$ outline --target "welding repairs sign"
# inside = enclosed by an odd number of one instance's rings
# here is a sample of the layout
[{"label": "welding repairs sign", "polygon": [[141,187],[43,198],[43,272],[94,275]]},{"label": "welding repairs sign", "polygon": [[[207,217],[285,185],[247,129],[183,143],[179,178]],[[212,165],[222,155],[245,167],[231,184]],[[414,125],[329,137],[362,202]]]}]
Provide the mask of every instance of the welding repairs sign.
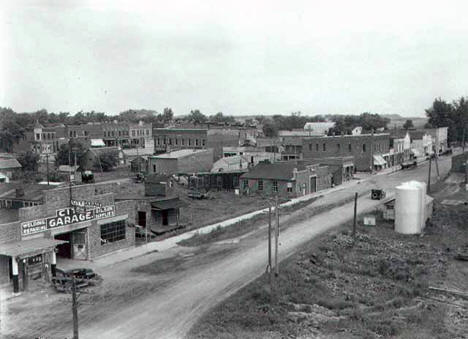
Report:
[{"label": "welding repairs sign", "polygon": [[21,223],[21,229],[22,235],[29,235],[65,226],[76,223],[98,219],[102,219],[115,216],[115,205],[101,206],[103,205],[83,202],[77,202],[73,201],[72,204],[75,207],[69,207],[57,210],[55,216]]}]

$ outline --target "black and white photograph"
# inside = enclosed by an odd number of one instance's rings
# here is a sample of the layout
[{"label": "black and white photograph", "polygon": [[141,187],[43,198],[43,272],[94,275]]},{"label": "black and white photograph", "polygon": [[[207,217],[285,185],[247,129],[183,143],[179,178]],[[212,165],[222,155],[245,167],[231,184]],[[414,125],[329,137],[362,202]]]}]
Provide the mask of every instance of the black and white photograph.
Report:
[{"label": "black and white photograph", "polygon": [[0,3],[0,339],[468,339],[468,30],[466,1],[216,0],[19,0]]}]

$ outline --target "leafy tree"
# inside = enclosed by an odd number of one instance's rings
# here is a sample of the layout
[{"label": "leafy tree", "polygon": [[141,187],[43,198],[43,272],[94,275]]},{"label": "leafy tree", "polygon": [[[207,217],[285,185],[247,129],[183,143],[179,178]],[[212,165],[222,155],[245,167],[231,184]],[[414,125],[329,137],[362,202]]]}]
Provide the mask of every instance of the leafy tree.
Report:
[{"label": "leafy tree", "polygon": [[[69,143],[63,144],[60,146],[56,156],[56,166],[62,165],[81,165],[81,159],[85,153],[86,150],[83,144],[78,142],[73,139],[71,139]],[[75,164],[75,152],[76,154],[77,163]]]},{"label": "leafy tree", "polygon": [[235,122],[235,118],[232,116],[224,116],[222,112],[218,112],[218,113],[209,117],[209,119],[211,122],[222,123],[233,123]]},{"label": "leafy tree", "polygon": [[17,116],[15,112],[9,108],[0,108],[0,148],[7,152],[12,152],[13,146],[16,143],[25,136],[26,129],[24,125],[19,124],[17,120]]},{"label": "leafy tree", "polygon": [[17,159],[22,166],[23,171],[28,171],[37,172],[39,165],[39,155],[31,151],[29,151],[25,153],[20,155]]},{"label": "leafy tree", "polygon": [[188,117],[188,120],[193,123],[197,124],[201,124],[206,122],[208,118],[197,109],[195,110],[191,110],[191,111]]},{"label": "leafy tree", "polygon": [[164,108],[163,112],[162,117],[161,117],[164,122],[169,122],[173,120],[174,114],[171,108]]},{"label": "leafy tree", "polygon": [[403,128],[406,130],[414,128],[413,121],[411,119],[407,119],[405,123],[403,124]]},{"label": "leafy tree", "polygon": [[266,138],[267,137],[276,137],[278,134],[278,129],[277,125],[274,122],[270,121],[266,121],[263,125],[263,132]]},{"label": "leafy tree", "polygon": [[440,98],[436,98],[430,108],[426,109],[426,114],[428,118],[428,124],[434,127],[448,127],[448,142],[457,141],[461,141],[461,133],[459,134],[457,130],[457,124],[462,124],[461,131],[463,128],[463,121],[460,121],[461,114],[455,113],[455,110],[452,104],[448,103]]},{"label": "leafy tree", "polygon": [[114,150],[108,150],[110,151],[100,152],[93,165],[94,169],[101,169],[101,167],[103,171],[110,171],[115,167],[117,166],[119,160],[118,157],[118,151]]}]

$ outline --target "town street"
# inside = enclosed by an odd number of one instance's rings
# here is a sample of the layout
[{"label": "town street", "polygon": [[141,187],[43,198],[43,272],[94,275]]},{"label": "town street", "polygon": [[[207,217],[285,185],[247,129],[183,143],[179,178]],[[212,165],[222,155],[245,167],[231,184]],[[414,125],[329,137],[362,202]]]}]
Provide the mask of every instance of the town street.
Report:
[{"label": "town street", "polygon": [[[214,243],[202,251],[195,248],[178,247],[158,253],[151,253],[102,268],[105,283],[112,287],[119,283],[118,288],[108,292],[118,294],[121,290],[134,291],[135,299],[127,298],[125,302],[118,298],[102,301],[89,306],[80,306],[80,338],[183,338],[194,323],[206,311],[260,275],[265,271],[267,255],[266,242],[266,229],[262,228],[256,232],[236,243]],[[312,206],[331,204],[344,197],[352,197],[355,192],[366,192],[373,188],[384,188],[389,196],[398,183],[410,180],[427,181],[428,166],[427,162],[414,169],[372,176],[358,184],[352,185],[342,190],[328,194],[305,208],[282,217],[281,224],[288,227],[280,233],[280,258],[285,258],[293,253],[307,241],[350,220],[353,215],[353,201],[311,217],[306,216]],[[58,308],[44,311],[44,315],[30,318],[24,328],[8,326],[8,317],[6,326],[7,334],[16,335],[27,333],[33,329],[44,331],[41,335],[54,338],[70,335],[72,327],[71,322],[71,314],[62,312]],[[175,256],[188,258],[188,265],[178,269],[169,267],[166,271],[155,274],[147,274],[130,272],[133,268]],[[380,203],[370,199],[370,194],[366,194],[359,198],[358,213],[372,210]],[[450,168],[450,158],[444,157],[439,160],[440,175],[444,176]],[[9,320],[17,325],[22,317],[18,315]],[[144,282],[146,290],[142,292],[136,288]],[[436,169],[433,165],[432,180],[436,181]],[[41,326],[33,324],[43,322]]]},{"label": "town street", "polygon": [[[266,254],[265,237],[256,237],[252,239],[246,239],[242,247],[228,256],[209,266],[187,271],[181,279],[142,302],[109,315],[103,320],[87,326],[85,330],[80,333],[83,338],[156,338],[178,338],[183,337],[190,327],[205,311],[243,286],[264,272],[266,261]],[[349,203],[291,226],[286,231],[281,233],[281,259],[293,253],[295,249],[308,240],[349,220],[353,214],[353,203]],[[353,187],[348,191],[335,192],[339,195],[350,194],[356,191],[365,191],[376,186],[386,189],[389,194],[398,183],[410,180],[427,180],[427,163],[414,170],[402,171],[389,175],[376,176],[370,181]],[[378,205],[378,201],[370,200],[368,196],[359,199],[358,212],[369,210]],[[441,175],[447,173],[450,160],[444,157],[439,163]],[[334,193],[323,198],[331,201],[337,197]],[[434,166],[434,178],[435,180],[436,175]]]}]

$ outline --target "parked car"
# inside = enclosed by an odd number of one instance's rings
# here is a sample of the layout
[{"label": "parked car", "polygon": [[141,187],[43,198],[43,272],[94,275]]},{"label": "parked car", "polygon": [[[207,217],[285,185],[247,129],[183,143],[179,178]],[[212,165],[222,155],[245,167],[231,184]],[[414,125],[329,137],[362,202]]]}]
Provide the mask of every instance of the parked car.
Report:
[{"label": "parked car", "polygon": [[89,170],[85,170],[87,171],[83,171],[81,175],[82,181],[82,183],[94,183],[95,181],[93,172]]},{"label": "parked car", "polygon": [[385,198],[386,194],[384,190],[380,189],[372,189],[371,192],[371,199],[374,200],[380,200]]},{"label": "parked car", "polygon": [[140,172],[138,173],[137,173],[134,179],[134,181],[135,183],[139,183],[144,182],[145,178],[144,174]]},{"label": "parked car", "polygon": [[401,164],[401,168],[402,170],[404,169],[408,169],[417,167],[417,161],[415,160],[412,160],[404,162]]},{"label": "parked car", "polygon": [[94,286],[102,282],[102,278],[91,269],[87,268],[76,268],[67,270],[63,270],[58,268],[56,270],[56,276],[52,278],[52,283],[58,292],[71,292],[72,286],[72,278],[75,277],[75,285],[77,290],[79,290],[90,286]]}]

